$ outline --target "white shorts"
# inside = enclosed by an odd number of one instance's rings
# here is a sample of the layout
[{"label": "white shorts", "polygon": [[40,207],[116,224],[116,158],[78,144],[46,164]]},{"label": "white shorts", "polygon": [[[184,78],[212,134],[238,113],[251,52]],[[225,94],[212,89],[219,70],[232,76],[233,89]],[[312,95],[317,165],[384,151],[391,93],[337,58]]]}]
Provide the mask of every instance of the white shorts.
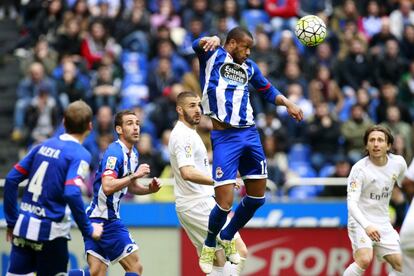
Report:
[{"label": "white shorts", "polygon": [[377,257],[381,262],[384,256],[394,254],[401,254],[400,243],[399,236],[397,232],[392,226],[391,224],[381,227],[375,226],[378,230],[380,234],[380,242],[373,242],[366,233],[360,224],[356,223],[352,223],[348,225],[348,235],[350,239],[352,244],[353,252],[354,254],[358,249],[365,248],[369,248],[374,249]]},{"label": "white shorts", "polygon": [[[206,200],[205,199],[201,200],[198,204],[191,208],[185,211],[181,212],[177,212],[180,223],[186,232],[189,238],[193,244],[197,249],[198,254],[200,254],[202,247],[207,236],[209,217],[211,211],[216,204],[215,200],[212,196]],[[238,231],[233,238],[240,238]],[[226,224],[231,220],[228,217]],[[217,247],[218,249],[222,247]]]}]

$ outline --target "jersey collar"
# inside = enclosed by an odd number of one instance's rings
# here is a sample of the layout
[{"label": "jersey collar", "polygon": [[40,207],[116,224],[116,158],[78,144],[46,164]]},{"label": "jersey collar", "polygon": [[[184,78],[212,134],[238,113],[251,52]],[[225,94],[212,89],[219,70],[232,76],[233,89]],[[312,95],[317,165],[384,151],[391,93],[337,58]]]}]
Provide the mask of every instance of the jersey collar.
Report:
[{"label": "jersey collar", "polygon": [[72,141],[80,144],[80,141],[73,136],[67,133],[65,133],[59,136],[59,138],[60,140],[65,141]]}]

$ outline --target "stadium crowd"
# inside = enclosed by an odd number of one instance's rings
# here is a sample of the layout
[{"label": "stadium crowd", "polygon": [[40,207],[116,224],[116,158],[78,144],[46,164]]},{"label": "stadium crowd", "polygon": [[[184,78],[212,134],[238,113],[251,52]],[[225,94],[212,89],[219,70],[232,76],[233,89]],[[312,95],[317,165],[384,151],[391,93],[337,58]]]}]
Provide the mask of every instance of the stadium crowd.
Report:
[{"label": "stadium crowd", "polygon": [[[199,65],[191,46],[194,39],[207,35],[218,35],[223,42],[228,31],[236,25],[246,26],[255,36],[255,46],[251,54],[265,76],[287,97],[299,105],[304,112],[305,120],[298,123],[288,116],[284,108],[276,108],[266,103],[257,91],[251,91],[250,98],[253,106],[267,159],[269,178],[281,188],[291,174],[307,177],[348,176],[351,165],[365,154],[361,138],[368,125],[376,123],[389,127],[395,137],[394,152],[402,155],[409,164],[413,156],[414,84],[414,16],[413,2],[409,0],[366,0],[362,1],[346,0],[222,0],[159,0],[155,1],[135,0],[23,0],[17,7],[5,0],[0,8],[0,18],[17,16],[21,26],[20,37],[0,50],[2,55],[13,53],[21,59],[21,80],[18,86],[12,140],[27,148],[61,132],[62,110],[75,100],[82,99],[94,108],[95,127],[84,143],[93,156],[92,170],[96,170],[100,156],[114,138],[112,119],[114,112],[127,108],[135,109],[141,122],[141,138],[138,147],[141,162],[151,165],[151,176],[170,177],[168,146],[169,135],[177,119],[175,98],[183,90],[195,91],[201,95],[199,80]],[[316,14],[328,24],[328,38],[318,47],[305,47],[294,37],[296,19],[307,14]],[[337,189],[309,187],[290,189],[289,196],[299,198],[318,196],[346,196],[346,188]],[[209,135],[211,124],[205,117],[198,128],[210,152]]]}]

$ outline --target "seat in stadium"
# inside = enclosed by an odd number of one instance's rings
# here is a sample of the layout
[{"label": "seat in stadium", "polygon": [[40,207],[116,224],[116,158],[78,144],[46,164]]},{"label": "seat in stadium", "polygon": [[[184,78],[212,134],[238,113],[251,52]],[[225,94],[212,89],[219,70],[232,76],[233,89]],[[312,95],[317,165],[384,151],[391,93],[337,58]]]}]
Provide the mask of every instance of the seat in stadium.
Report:
[{"label": "seat in stadium", "polygon": [[269,21],[270,23],[269,15],[263,10],[253,9],[249,9],[251,10],[244,10],[242,13],[242,19],[245,24],[249,30],[249,31],[254,32],[257,26],[262,25],[263,25],[265,29],[269,28]]},{"label": "seat in stadium", "polygon": [[288,153],[288,159],[289,165],[296,162],[310,163],[311,150],[309,145],[300,143],[297,143],[292,146]]}]

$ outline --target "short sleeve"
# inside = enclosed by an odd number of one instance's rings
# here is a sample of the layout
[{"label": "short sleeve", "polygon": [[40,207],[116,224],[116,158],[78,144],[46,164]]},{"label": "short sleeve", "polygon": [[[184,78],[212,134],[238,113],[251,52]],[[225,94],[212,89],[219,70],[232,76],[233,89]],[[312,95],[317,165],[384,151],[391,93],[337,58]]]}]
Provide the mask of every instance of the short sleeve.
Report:
[{"label": "short sleeve", "polygon": [[362,170],[362,169],[353,167],[348,178],[347,186],[348,200],[348,201],[352,200],[353,201],[358,201],[360,197],[363,185],[364,178],[364,174]]},{"label": "short sleeve", "polygon": [[105,153],[103,157],[101,162],[101,166],[102,176],[111,176],[115,178],[117,178],[120,172],[121,167],[123,160],[123,155],[120,148],[119,152],[115,147],[110,147]]},{"label": "short sleeve", "polygon": [[84,181],[88,176],[89,174],[91,155],[85,151],[84,150],[82,154],[77,153],[73,155],[72,160],[71,158],[70,163],[66,178],[65,185],[73,185],[80,186],[84,185]]},{"label": "short sleeve", "polygon": [[[397,184],[400,188],[401,186],[401,184],[404,177],[407,173],[407,165],[404,158],[402,157],[400,158],[401,162],[401,169],[398,176],[397,180]],[[411,165],[410,166],[411,168]]]}]

